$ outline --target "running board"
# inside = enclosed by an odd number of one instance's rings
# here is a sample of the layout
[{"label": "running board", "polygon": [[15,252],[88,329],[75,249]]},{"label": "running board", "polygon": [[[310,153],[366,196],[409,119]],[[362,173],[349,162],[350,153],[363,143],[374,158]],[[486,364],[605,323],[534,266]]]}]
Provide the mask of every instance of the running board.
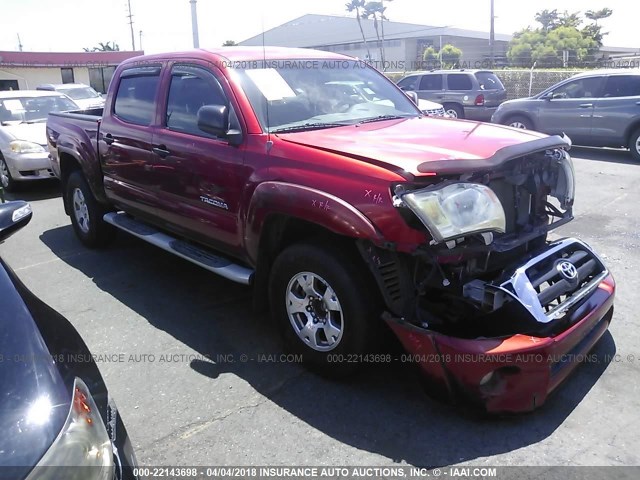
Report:
[{"label": "running board", "polygon": [[123,213],[110,212],[104,215],[104,221],[168,252],[185,259],[197,265],[232,281],[246,285],[251,283],[254,270],[238,265],[203,248],[168,235],[145,223],[139,221]]}]

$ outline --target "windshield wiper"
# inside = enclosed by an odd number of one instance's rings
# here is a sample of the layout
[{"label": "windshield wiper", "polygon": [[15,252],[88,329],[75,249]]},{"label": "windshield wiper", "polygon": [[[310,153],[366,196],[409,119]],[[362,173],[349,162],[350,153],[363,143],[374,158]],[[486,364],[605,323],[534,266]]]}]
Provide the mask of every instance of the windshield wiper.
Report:
[{"label": "windshield wiper", "polygon": [[271,131],[271,133],[280,133],[312,130],[317,129],[329,128],[350,125],[345,123],[328,123],[316,122],[314,123],[306,123],[301,125],[297,125],[288,127],[279,128]]},{"label": "windshield wiper", "polygon": [[363,124],[368,123],[385,120],[388,120],[403,119],[411,117],[407,115],[381,115],[379,116],[365,119],[360,121],[359,124]]}]

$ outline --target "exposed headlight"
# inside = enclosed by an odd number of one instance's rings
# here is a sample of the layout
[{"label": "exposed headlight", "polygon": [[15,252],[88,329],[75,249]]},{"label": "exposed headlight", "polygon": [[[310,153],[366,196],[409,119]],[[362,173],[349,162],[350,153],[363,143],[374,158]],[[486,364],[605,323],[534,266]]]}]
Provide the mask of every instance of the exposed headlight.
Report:
[{"label": "exposed headlight", "polygon": [[488,187],[480,184],[466,183],[454,183],[441,188],[428,188],[402,194],[400,198],[405,203],[427,228],[437,243],[447,241],[464,235],[491,231],[504,233],[506,225],[505,213],[500,201],[494,192]]},{"label": "exposed headlight", "polygon": [[12,223],[16,223],[32,213],[32,209],[30,205],[31,204],[26,204],[26,205],[22,207],[15,210],[12,214]]},{"label": "exposed headlight", "polygon": [[567,152],[562,151],[563,155],[559,161],[558,178],[557,182],[551,193],[553,197],[557,198],[560,203],[561,208],[566,209],[570,208],[573,205],[575,197],[575,173],[573,163],[570,156]]},{"label": "exposed headlight", "polygon": [[[72,405],[66,421],[59,435],[40,461],[27,478],[27,480],[51,480],[64,478],[66,480],[112,480],[114,475],[113,451],[110,439],[96,405],[86,385],[77,377],[74,386]],[[33,411],[33,406],[29,412],[29,416],[37,419],[43,414]],[[43,403],[39,408],[51,407]]]},{"label": "exposed headlight", "polygon": [[17,153],[42,153],[46,150],[40,145],[36,143],[26,141],[18,140],[10,142],[10,148],[12,152]]}]

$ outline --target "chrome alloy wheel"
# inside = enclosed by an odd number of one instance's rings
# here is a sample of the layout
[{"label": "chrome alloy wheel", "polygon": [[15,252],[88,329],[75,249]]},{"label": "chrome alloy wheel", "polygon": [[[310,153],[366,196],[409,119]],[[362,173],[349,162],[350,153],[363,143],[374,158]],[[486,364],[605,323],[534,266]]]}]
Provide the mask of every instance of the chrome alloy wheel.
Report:
[{"label": "chrome alloy wheel", "polygon": [[514,121],[509,124],[510,127],[512,127],[520,129],[525,129],[527,128],[523,123],[518,121]]},{"label": "chrome alloy wheel", "polygon": [[9,184],[9,176],[10,174],[7,166],[4,160],[0,158],[0,175],[2,187],[7,188]]},{"label": "chrome alloy wheel", "polygon": [[90,219],[87,204],[86,206],[85,198],[82,192],[79,188],[76,188],[73,193],[73,210],[75,218],[80,229],[84,234],[88,234],[90,227]]},{"label": "chrome alloy wheel", "polygon": [[335,292],[332,288],[323,278],[316,274],[308,272],[302,272],[295,275],[289,282],[286,292],[286,310],[291,324],[299,338],[308,346],[316,351],[325,352],[332,350],[337,347],[342,337],[344,329],[344,317],[342,308]]}]

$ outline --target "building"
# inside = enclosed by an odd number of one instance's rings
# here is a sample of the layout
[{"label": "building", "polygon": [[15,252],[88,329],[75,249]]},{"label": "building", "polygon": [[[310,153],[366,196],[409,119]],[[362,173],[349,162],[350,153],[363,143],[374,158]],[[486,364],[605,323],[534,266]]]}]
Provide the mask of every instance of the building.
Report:
[{"label": "building", "polygon": [[[436,50],[447,44],[451,44],[462,50],[461,65],[470,68],[488,67],[491,56],[489,33],[455,28],[385,21],[384,26],[384,36],[385,70],[392,71],[412,70],[421,67],[423,51],[431,45]],[[374,65],[381,60],[380,46],[373,20],[360,20],[369,49],[365,46],[357,19],[353,17],[332,16],[308,14],[264,32],[264,44],[274,46],[305,47],[340,53],[364,59],[369,59]],[[495,34],[494,57],[498,62],[506,57],[510,35]],[[240,45],[255,46],[263,45],[263,33],[239,43]]]},{"label": "building", "polygon": [[35,89],[38,85],[46,83],[82,83],[90,85],[99,92],[105,93],[112,77],[116,66],[125,60],[145,53],[141,51],[78,52],[68,53],[34,52],[20,52],[0,51],[0,90],[14,90]]}]

